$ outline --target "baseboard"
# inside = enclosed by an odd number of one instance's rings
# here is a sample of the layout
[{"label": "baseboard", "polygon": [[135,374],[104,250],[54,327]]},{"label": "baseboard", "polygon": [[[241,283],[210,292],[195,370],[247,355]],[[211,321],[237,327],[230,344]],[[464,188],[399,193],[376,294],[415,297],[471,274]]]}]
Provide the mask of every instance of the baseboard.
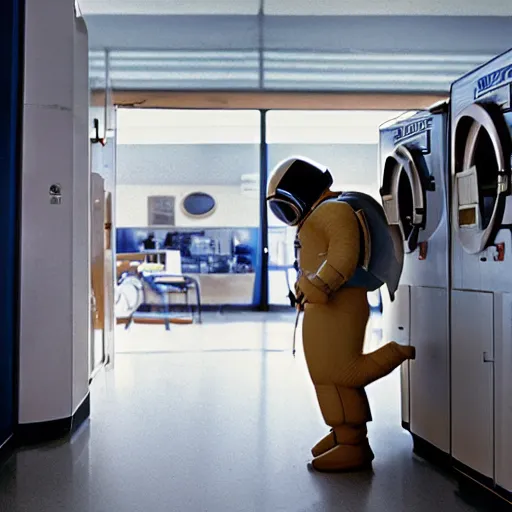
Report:
[{"label": "baseboard", "polygon": [[452,460],[450,454],[443,451],[431,443],[413,433],[411,433],[413,440],[413,451],[416,455],[437,466],[448,471],[452,465]]},{"label": "baseboard", "polygon": [[81,404],[75,412],[71,419],[71,425],[70,434],[74,434],[90,416],[91,408],[90,391],[87,395]]},{"label": "baseboard", "polygon": [[477,483],[487,488],[492,489],[494,485],[492,477],[487,477],[483,475],[455,459],[452,459],[452,465],[455,471],[463,476],[468,478]]},{"label": "baseboard", "polygon": [[494,512],[512,512],[512,493],[499,487],[495,487],[491,478],[486,477],[466,466],[458,461],[453,460],[453,469],[455,470],[459,486],[459,495],[465,501],[475,506],[480,506],[486,510],[491,510]]},{"label": "baseboard", "polygon": [[76,411],[71,417],[50,421],[28,424],[23,424],[18,426],[15,437],[17,446],[24,446],[44,443],[56,440],[73,434],[84,422],[90,415],[90,394],[88,393],[86,397]]},{"label": "baseboard", "polygon": [[506,501],[506,502],[510,508],[511,511],[512,509],[512,492],[505,489],[499,486],[496,486],[495,490],[496,492],[500,497],[501,498]]}]

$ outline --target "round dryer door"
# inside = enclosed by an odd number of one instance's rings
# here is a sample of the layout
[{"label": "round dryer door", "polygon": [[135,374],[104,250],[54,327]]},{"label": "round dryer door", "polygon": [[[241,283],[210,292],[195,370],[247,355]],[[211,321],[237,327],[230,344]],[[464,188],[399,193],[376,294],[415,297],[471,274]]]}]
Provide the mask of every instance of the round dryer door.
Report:
[{"label": "round dryer door", "polygon": [[452,142],[453,209],[453,222],[460,242],[465,251],[471,254],[479,253],[491,244],[502,222],[506,198],[509,193],[510,171],[510,136],[504,119],[495,105],[484,106],[477,104],[472,104],[461,112],[454,122]]},{"label": "round dryer door", "polygon": [[422,178],[424,171],[422,167],[421,156],[415,155],[405,147],[400,146],[386,159],[383,173],[382,186],[380,192],[385,213],[389,224],[398,226],[404,241],[404,250],[409,253],[414,251],[421,240],[421,231],[425,228],[426,220],[425,182]]}]

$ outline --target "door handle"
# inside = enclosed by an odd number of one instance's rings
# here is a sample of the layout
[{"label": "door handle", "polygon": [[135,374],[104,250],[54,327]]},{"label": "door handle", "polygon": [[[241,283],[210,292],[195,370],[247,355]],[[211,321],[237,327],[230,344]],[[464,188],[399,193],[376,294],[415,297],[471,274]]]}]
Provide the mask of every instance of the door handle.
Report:
[{"label": "door handle", "polygon": [[493,260],[497,262],[501,262],[505,260],[505,244],[503,243],[498,243],[492,246],[493,250]]},{"label": "door handle", "polygon": [[483,355],[483,362],[486,363],[494,363],[494,358],[493,356],[488,353],[490,352],[484,352]]}]

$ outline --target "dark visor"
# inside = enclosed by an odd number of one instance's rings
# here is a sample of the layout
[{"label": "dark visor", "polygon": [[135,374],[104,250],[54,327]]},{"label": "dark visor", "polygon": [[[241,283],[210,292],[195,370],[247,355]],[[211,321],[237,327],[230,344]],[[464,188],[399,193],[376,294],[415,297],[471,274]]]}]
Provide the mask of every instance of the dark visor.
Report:
[{"label": "dark visor", "polygon": [[269,203],[270,209],[277,218],[288,225],[292,226],[298,223],[301,217],[301,213],[297,207],[285,200],[280,199],[276,198],[270,198]]}]

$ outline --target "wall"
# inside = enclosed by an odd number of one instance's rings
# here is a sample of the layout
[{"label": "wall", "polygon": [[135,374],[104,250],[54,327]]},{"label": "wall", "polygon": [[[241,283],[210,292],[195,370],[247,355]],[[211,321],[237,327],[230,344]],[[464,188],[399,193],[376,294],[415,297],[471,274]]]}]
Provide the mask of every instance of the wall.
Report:
[{"label": "wall", "polygon": [[137,185],[141,184],[152,185],[170,184],[175,185],[238,185],[243,174],[259,173],[259,146],[255,144],[190,144],[119,144],[117,154],[118,163],[117,172],[117,181],[119,185],[130,184]]},{"label": "wall", "polygon": [[[259,223],[259,206],[257,197],[242,195],[239,186],[221,186],[171,185],[117,185],[116,214],[117,227],[135,227],[148,226],[148,195],[170,195],[176,197],[176,209],[175,214],[176,226],[185,227],[256,227]],[[211,194],[217,200],[217,208],[211,216],[200,220],[192,219],[184,215],[180,207],[181,200],[189,193],[199,191]]]},{"label": "wall", "polygon": [[[509,16],[417,16],[411,15],[293,16],[165,15],[107,15],[89,16],[91,31],[91,49],[111,49],[112,79],[115,89],[204,90],[257,89],[261,86],[269,90],[305,90],[419,92],[448,92],[451,82],[488,59],[512,46]],[[482,2],[473,1],[473,9],[437,9],[438,13],[495,13]],[[96,55],[91,54],[92,73],[101,75],[104,71]],[[393,13],[392,2],[371,1],[372,5]],[[309,2],[314,10],[318,4],[340,4],[333,1]],[[511,12],[506,2],[502,2],[501,12],[510,16]],[[259,70],[261,64],[264,71],[261,85]],[[258,50],[261,46],[264,50],[260,60]],[[423,12],[429,2],[421,2]],[[358,10],[360,2],[352,2]]]},{"label": "wall", "polygon": [[[146,226],[148,221],[147,197],[151,195],[176,195],[176,226],[233,227],[259,226],[259,210],[257,194],[246,195],[241,192],[242,174],[259,174],[259,146],[254,144],[149,144],[145,145],[119,145],[117,153],[117,205],[116,214],[117,226],[124,227]],[[293,155],[303,155],[329,166],[334,177],[334,186],[338,188],[355,188],[367,191],[378,187],[377,144],[270,144],[269,149],[269,171],[282,160]],[[183,214],[179,206],[182,198],[189,192],[206,191],[214,196],[218,204],[217,210],[210,217],[199,220],[190,219]],[[278,224],[273,216],[269,216],[269,224]]]}]

